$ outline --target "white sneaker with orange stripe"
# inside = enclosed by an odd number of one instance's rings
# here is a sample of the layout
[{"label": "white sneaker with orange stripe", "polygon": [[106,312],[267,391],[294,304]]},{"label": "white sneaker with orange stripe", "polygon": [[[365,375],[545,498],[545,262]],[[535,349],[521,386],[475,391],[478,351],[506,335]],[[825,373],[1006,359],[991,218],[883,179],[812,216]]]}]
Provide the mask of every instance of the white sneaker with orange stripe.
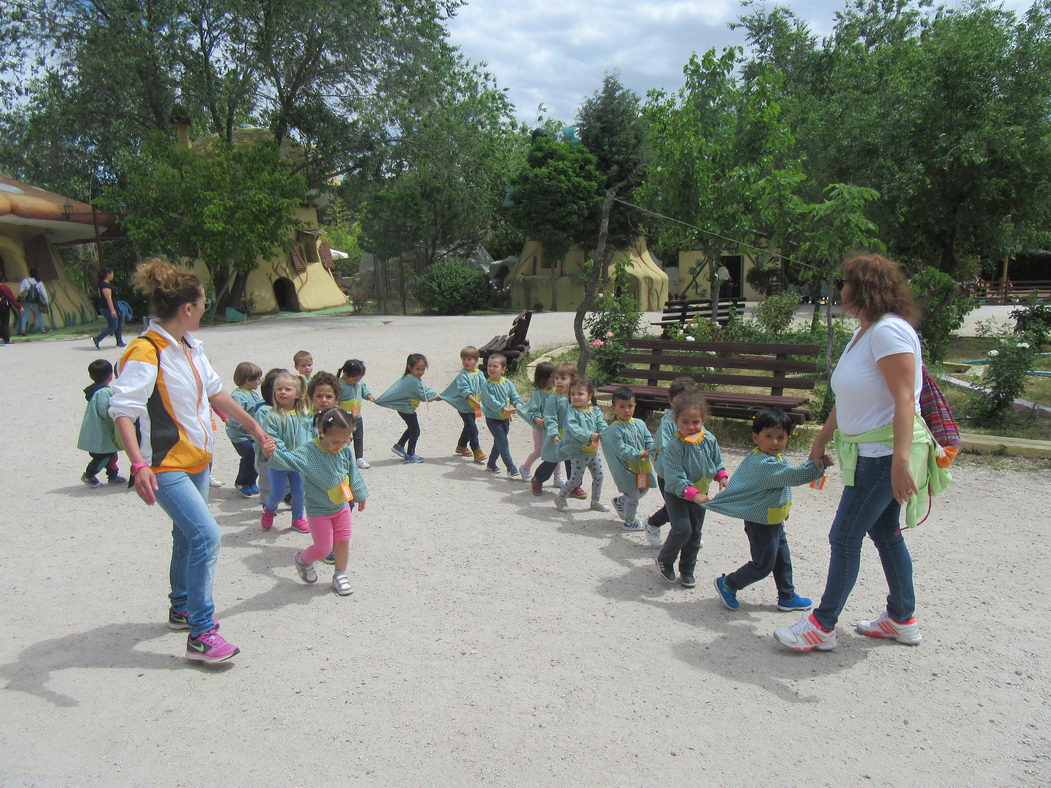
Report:
[{"label": "white sneaker with orange stripe", "polygon": [[835,631],[827,632],[820,627],[812,614],[787,627],[775,629],[774,634],[775,638],[783,645],[795,651],[809,651],[814,649],[825,651],[834,649],[837,644]]},{"label": "white sneaker with orange stripe", "polygon": [[923,639],[918,623],[914,617],[904,622],[898,622],[890,618],[885,609],[875,620],[864,620],[856,622],[856,630],[860,633],[870,637],[892,639],[907,645],[918,645]]}]

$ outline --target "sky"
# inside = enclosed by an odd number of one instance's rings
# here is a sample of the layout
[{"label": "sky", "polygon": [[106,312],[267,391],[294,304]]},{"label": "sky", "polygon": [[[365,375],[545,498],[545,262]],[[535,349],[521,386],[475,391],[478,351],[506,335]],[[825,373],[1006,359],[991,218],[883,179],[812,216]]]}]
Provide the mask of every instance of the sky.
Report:
[{"label": "sky", "polygon": [[[743,9],[735,0],[470,0],[449,23],[450,38],[471,62],[485,62],[516,107],[518,120],[531,126],[536,125],[538,104],[546,106],[545,116],[572,123],[582,100],[599,89],[605,72],[617,71],[623,84],[643,97],[651,87],[672,91],[682,85],[682,69],[692,53],[744,44],[743,31],[731,31],[727,25],[741,16]],[[791,7],[819,37],[831,33],[835,13],[845,6],[844,0],[805,0],[780,3]],[[1021,13],[1031,4],[1022,0],[1004,0],[1003,8]]]}]

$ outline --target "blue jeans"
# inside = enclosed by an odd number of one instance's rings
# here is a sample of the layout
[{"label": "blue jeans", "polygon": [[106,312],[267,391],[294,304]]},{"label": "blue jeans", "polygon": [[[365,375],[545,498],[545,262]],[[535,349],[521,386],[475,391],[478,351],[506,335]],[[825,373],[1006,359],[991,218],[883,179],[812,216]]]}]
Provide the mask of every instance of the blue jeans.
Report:
[{"label": "blue jeans", "polygon": [[19,323],[18,330],[20,334],[25,334],[29,316],[32,313],[41,333],[46,332],[46,327],[39,303],[23,303],[24,308],[19,317]]},{"label": "blue jeans", "polygon": [[916,608],[911,557],[899,527],[900,506],[894,497],[891,482],[892,455],[881,457],[858,457],[854,486],[845,487],[829,535],[831,554],[826,586],[820,604],[812,613],[825,630],[834,628],[857,579],[863,540],[867,533],[877,548],[889,589],[886,608],[891,618],[903,622],[911,618]]},{"label": "blue jeans", "polygon": [[458,440],[458,447],[468,447],[476,451],[480,448],[479,435],[473,410],[466,412],[458,411],[464,425]]},{"label": "blue jeans", "polygon": [[212,595],[214,569],[218,556],[220,541],[219,528],[207,505],[209,490],[209,470],[207,469],[192,475],[179,471],[170,471],[157,474],[157,502],[173,522],[173,545],[170,568],[170,604],[173,609],[187,614],[191,636],[197,637],[214,627],[214,601]]},{"label": "blue jeans", "polygon": [[749,541],[751,560],[735,571],[725,576],[724,581],[726,587],[734,591],[740,590],[772,574],[778,593],[779,601],[793,600],[797,596],[793,582],[791,556],[784,529],[784,524],[768,524],[745,521],[744,529]]},{"label": "blue jeans", "polygon": [[490,453],[487,467],[491,470],[496,469],[498,457],[504,461],[508,472],[512,474],[517,473],[517,469],[510,451],[508,436],[510,422],[506,419],[495,419],[485,418],[486,425],[494,439],[494,444]]},{"label": "blue jeans", "polygon": [[276,512],[278,506],[284,497],[286,489],[290,490],[293,519],[302,519],[305,515],[305,506],[304,485],[301,475],[297,472],[268,468],[270,491],[264,504],[264,509],[269,512]]},{"label": "blue jeans", "polygon": [[113,334],[118,346],[123,344],[122,331],[122,322],[119,311],[116,317],[110,315],[108,310],[104,310],[102,315],[106,321],[106,327],[94,338],[94,342],[98,344],[108,335]]}]

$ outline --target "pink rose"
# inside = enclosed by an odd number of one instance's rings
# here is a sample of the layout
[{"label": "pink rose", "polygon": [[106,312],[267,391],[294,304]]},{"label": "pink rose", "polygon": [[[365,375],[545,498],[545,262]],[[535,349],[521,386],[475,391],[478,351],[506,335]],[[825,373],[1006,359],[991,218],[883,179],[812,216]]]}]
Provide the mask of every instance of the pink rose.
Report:
[{"label": "pink rose", "polygon": [[596,339],[592,341],[591,346],[596,348],[601,347],[605,344],[601,339]]},{"label": "pink rose", "polygon": [[612,338],[615,334],[611,331],[607,331],[604,336],[608,339]]}]

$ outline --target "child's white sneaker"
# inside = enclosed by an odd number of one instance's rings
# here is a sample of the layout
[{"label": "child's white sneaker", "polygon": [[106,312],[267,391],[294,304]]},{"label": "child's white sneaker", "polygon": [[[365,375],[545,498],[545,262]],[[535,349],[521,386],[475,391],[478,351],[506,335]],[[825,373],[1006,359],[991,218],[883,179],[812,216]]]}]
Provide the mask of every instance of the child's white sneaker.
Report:
[{"label": "child's white sneaker", "polygon": [[917,621],[914,617],[905,622],[897,622],[890,618],[885,609],[875,620],[864,620],[856,622],[856,630],[860,633],[870,637],[892,639],[907,645],[918,645],[923,639]]},{"label": "child's white sneaker", "polygon": [[336,593],[341,596],[348,596],[352,594],[353,590],[346,574],[344,573],[338,573],[333,575],[331,586]]},{"label": "child's white sneaker", "polygon": [[370,463],[363,457],[356,459],[356,466],[360,469],[367,469],[371,468]]},{"label": "child's white sneaker", "polygon": [[659,527],[647,523],[645,526],[645,536],[648,544],[655,547],[659,547],[662,545],[662,541]]},{"label": "child's white sneaker", "polygon": [[594,511],[605,512],[609,512],[611,507],[607,505],[596,499],[593,499],[590,505],[590,509]]},{"label": "child's white sneaker", "polygon": [[209,487],[213,488],[223,487],[223,482],[219,481],[215,477],[209,476]]},{"label": "child's white sneaker", "polygon": [[623,529],[630,531],[638,531],[643,530],[644,526],[640,520],[636,519],[637,520],[629,521],[625,520],[623,523]]},{"label": "child's white sneaker", "polygon": [[532,474],[531,470],[520,468],[519,470],[521,477],[524,482],[530,482],[532,479]]},{"label": "child's white sneaker", "polygon": [[561,488],[554,498],[555,508],[560,512],[569,512],[569,506],[567,500],[565,488]]}]

